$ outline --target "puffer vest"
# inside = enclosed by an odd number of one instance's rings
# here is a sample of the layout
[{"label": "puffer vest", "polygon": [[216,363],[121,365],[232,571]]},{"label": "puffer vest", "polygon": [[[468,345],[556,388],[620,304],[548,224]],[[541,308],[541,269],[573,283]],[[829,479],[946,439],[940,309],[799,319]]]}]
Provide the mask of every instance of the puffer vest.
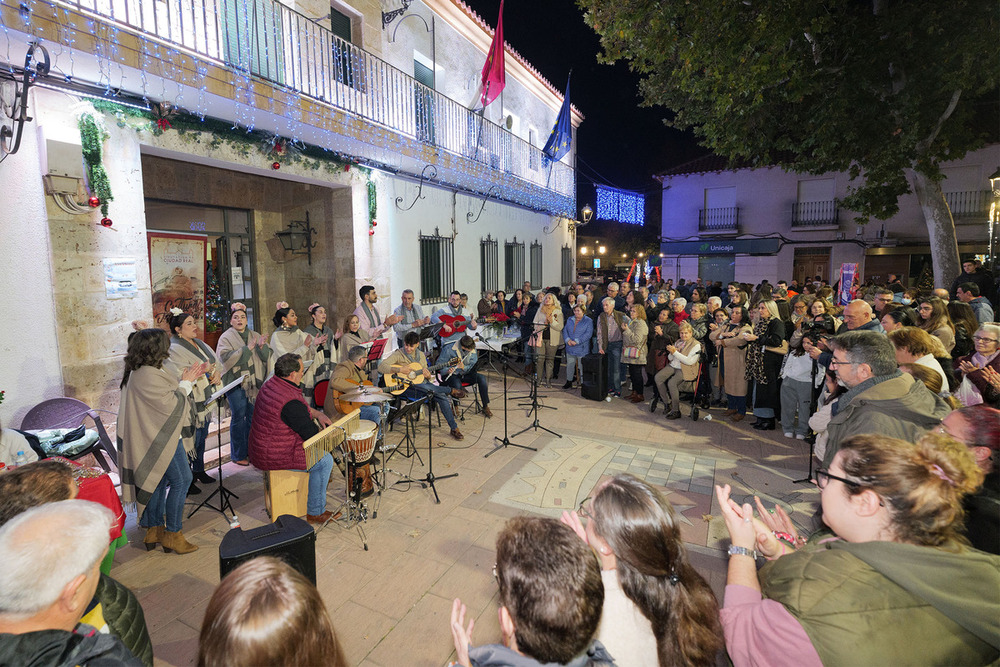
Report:
[{"label": "puffer vest", "polygon": [[307,469],[302,438],[280,419],[282,410],[287,403],[297,400],[305,405],[301,388],[277,376],[272,376],[262,386],[256,400],[249,437],[249,457],[252,464],[260,470]]}]

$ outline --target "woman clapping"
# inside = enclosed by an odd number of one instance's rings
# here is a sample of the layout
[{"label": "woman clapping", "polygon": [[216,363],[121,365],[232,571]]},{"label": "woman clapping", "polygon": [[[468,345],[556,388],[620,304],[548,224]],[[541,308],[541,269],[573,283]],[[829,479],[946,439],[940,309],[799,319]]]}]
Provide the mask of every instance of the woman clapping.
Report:
[{"label": "woman clapping", "polygon": [[259,389],[266,378],[271,351],[264,336],[249,329],[245,305],[241,303],[232,303],[231,328],[226,330],[219,339],[216,352],[222,364],[223,375],[222,382],[228,384],[245,374],[243,383],[229,392],[227,396],[231,412],[230,435],[231,461],[242,466],[248,466],[248,438],[253,412],[253,403]]}]

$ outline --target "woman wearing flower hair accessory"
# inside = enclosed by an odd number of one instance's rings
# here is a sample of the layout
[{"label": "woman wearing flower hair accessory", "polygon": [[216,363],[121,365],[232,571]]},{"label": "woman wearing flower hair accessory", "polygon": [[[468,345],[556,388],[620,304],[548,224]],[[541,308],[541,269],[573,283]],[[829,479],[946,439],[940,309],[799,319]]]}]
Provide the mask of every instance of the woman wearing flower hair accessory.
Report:
[{"label": "woman wearing flower hair accessory", "polygon": [[314,372],[314,383],[318,383],[331,377],[333,369],[337,362],[338,354],[338,336],[328,325],[328,315],[326,309],[318,303],[312,303],[307,310],[311,317],[311,324],[305,327],[304,331],[318,341],[323,339],[323,343],[318,343],[314,364],[316,368]]},{"label": "woman wearing flower hair accessory", "polygon": [[[211,409],[207,402],[214,390],[220,386],[222,368],[214,351],[197,337],[198,330],[193,317],[178,308],[171,308],[168,322],[171,336],[171,342],[169,356],[162,366],[180,380],[185,369],[195,364],[207,364],[207,370],[194,381],[191,395],[194,402],[196,413],[194,437],[195,452],[191,462],[193,479],[207,484],[216,481],[205,472],[204,457],[205,448],[211,417]],[[193,495],[201,492],[193,482],[188,492]]]},{"label": "woman wearing flower hair accessory", "polygon": [[[660,491],[646,482],[628,474],[620,474],[597,486],[592,499],[585,499],[576,512],[563,512],[561,520],[575,530],[597,553],[601,563],[605,597],[597,638],[614,657],[618,667],[641,666],[714,665],[723,643],[716,599],[707,582],[690,564],[675,511]],[[585,528],[581,521],[581,516],[588,519]]]},{"label": "woman wearing flower hair accessory", "polygon": [[221,360],[223,372],[222,382],[226,385],[245,374],[242,385],[232,390],[227,397],[231,411],[230,434],[231,461],[242,466],[248,466],[248,438],[253,412],[253,404],[259,389],[266,378],[271,349],[263,336],[249,328],[246,305],[236,302],[231,305],[231,327],[220,336],[217,348],[217,356]]},{"label": "woman wearing flower hair accessory", "polygon": [[287,302],[281,301],[276,304],[276,311],[272,321],[276,328],[270,339],[272,354],[270,361],[269,375],[273,373],[273,364],[276,359],[287,353],[292,353],[300,355],[306,370],[301,382],[303,393],[309,405],[314,406],[313,392],[316,381],[315,374],[317,368],[315,363],[317,347],[326,343],[328,338],[324,335],[315,338],[298,328],[297,315]]},{"label": "woman wearing flower hair accessory", "polygon": [[[736,667],[747,665],[946,664],[991,665],[1000,657],[1000,625],[996,611],[996,596],[1000,586],[1000,557],[970,548],[962,535],[962,499],[981,484],[983,476],[967,447],[947,436],[928,432],[916,444],[866,433],[845,440],[828,469],[816,470],[824,522],[833,533],[823,531],[808,541],[800,540],[786,513],[765,511],[759,501],[760,517],[755,519],[751,504],[733,501],[729,484],[715,490],[731,540],[728,579],[721,619],[730,658]],[[758,555],[772,561],[757,572],[755,559]]]}]

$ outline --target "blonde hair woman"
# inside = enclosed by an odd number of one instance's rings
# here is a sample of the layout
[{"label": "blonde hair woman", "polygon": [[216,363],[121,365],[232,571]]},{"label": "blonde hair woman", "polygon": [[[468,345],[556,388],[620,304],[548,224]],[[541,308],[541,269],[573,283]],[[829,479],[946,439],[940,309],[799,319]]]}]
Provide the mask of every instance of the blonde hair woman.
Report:
[{"label": "blonde hair woman", "polygon": [[541,366],[542,379],[546,387],[551,387],[551,379],[555,356],[558,348],[562,343],[561,333],[564,326],[563,315],[555,296],[550,293],[546,293],[533,321],[535,330],[532,340],[541,357],[541,361],[535,367]]},{"label": "blonde hair woman", "polygon": [[670,399],[669,403],[664,405],[667,419],[676,419],[681,418],[679,392],[681,382],[696,380],[700,360],[701,344],[693,337],[693,329],[689,323],[682,321],[678,327],[680,339],[673,345],[667,345],[665,349],[668,353],[668,364],[655,375],[654,381],[661,398],[665,399],[669,395]]}]

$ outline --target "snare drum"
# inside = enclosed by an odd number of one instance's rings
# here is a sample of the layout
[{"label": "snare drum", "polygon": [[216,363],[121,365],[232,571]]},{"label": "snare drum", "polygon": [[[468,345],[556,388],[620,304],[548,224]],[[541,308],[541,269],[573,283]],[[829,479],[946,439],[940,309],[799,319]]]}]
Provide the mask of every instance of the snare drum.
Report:
[{"label": "snare drum", "polygon": [[364,462],[366,464],[357,466],[348,465],[348,493],[353,495],[355,487],[355,476],[361,480],[361,497],[371,495],[374,491],[370,462],[373,457],[378,431],[377,423],[367,420],[360,420],[359,425],[356,430],[348,435],[342,447],[346,459],[349,460],[349,453],[353,452],[354,460],[359,463]]}]

